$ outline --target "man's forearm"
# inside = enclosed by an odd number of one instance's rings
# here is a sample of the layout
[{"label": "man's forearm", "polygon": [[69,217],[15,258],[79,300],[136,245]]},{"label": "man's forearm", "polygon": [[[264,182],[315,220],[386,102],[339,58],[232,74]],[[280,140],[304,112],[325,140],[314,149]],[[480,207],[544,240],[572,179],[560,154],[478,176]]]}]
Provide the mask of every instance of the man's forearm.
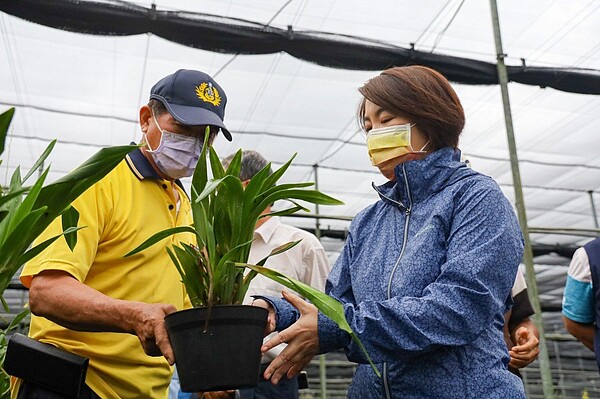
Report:
[{"label": "man's forearm", "polygon": [[563,316],[563,320],[566,328],[568,332],[580,341],[587,347],[594,352],[594,337],[595,333],[593,324],[587,324],[576,322],[568,318]]},{"label": "man's forearm", "polygon": [[96,290],[81,283],[66,272],[49,270],[42,272],[33,278],[30,287],[30,307],[33,314],[45,317],[71,330],[98,332],[116,332],[129,333],[137,336],[146,354],[153,356],[163,355],[172,366],[174,362],[174,357],[166,329],[164,320],[165,316],[177,310],[174,305],[157,303],[150,304],[116,299],[107,296]]},{"label": "man's forearm", "polygon": [[108,297],[94,289],[83,284],[65,272],[57,271],[45,271],[33,278],[30,289],[30,307],[33,314],[44,317],[72,330],[87,331],[122,332],[134,333],[133,324],[133,314],[132,309],[136,304]]}]

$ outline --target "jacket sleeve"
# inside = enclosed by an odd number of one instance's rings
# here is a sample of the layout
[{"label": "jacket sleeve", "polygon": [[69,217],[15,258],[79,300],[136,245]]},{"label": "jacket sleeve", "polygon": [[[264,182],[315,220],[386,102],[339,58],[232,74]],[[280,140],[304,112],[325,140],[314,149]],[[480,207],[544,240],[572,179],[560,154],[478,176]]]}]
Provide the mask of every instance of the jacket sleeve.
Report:
[{"label": "jacket sleeve", "polygon": [[[461,346],[475,340],[492,325],[494,317],[502,312],[506,300],[509,295],[523,251],[523,239],[511,205],[495,184],[477,189],[467,190],[456,202],[450,222],[445,261],[440,267],[440,275],[426,287],[420,297],[396,297],[382,301],[365,301],[357,304],[353,299],[347,271],[351,249],[344,251],[330,276],[329,294],[343,302],[346,319],[375,362],[397,360],[431,351],[443,346]],[[332,321],[324,317],[319,317],[319,337],[321,349],[325,351],[344,344],[349,360],[364,363],[366,359],[357,344],[335,328]]]},{"label": "jacket sleeve", "polygon": [[[353,243],[352,233],[350,232],[343,248],[325,283],[325,292],[329,294],[333,287],[338,294],[337,299],[344,303],[349,302],[354,303],[354,299],[350,283],[349,274],[346,268],[351,262],[352,247]],[[337,349],[343,348],[347,345],[351,338],[345,331],[339,329],[336,323],[320,312],[318,316],[319,339],[321,344],[319,353],[325,353]],[[300,316],[298,310],[283,298],[269,297],[254,295],[253,297],[267,300],[274,308],[276,312],[276,330],[281,331],[295,322]],[[322,263],[323,267],[328,266],[327,260],[323,253],[323,259]]]}]

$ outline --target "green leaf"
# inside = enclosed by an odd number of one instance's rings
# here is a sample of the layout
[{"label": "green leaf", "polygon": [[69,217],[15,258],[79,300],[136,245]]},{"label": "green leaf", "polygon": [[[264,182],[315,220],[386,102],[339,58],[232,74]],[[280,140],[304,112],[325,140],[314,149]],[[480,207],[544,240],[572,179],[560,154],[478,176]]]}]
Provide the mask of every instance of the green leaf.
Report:
[{"label": "green leaf", "polygon": [[[240,148],[233,157],[226,171],[226,174],[232,175],[238,177],[240,175],[243,151]],[[211,164],[213,162],[212,158],[211,160]]]},{"label": "green leaf", "polygon": [[285,209],[280,211],[272,212],[267,214],[263,214],[259,217],[283,216],[286,216],[292,214],[293,214],[299,211],[310,212],[310,209],[307,208],[303,206],[295,201],[289,199],[286,201],[288,201],[294,204],[295,206],[291,208]]},{"label": "green leaf", "polygon": [[8,193],[7,194],[0,197],[0,209],[5,207],[8,202],[13,199],[17,197],[21,197],[24,194],[30,189],[29,187],[25,187]]},{"label": "green leaf", "polygon": [[27,315],[29,315],[29,309],[25,309],[15,316],[9,325],[6,329],[5,332],[9,332],[17,328],[21,322],[22,321],[24,320]]},{"label": "green leaf", "polygon": [[[198,203],[206,198],[212,193],[224,182],[230,180],[235,179],[235,177],[231,175],[226,175],[223,177],[218,179],[212,180],[207,183],[202,191],[196,199],[195,202]],[[238,180],[239,182],[239,177]]]},{"label": "green leaf", "polygon": [[225,176],[225,171],[221,162],[217,154],[212,146],[209,149],[209,155],[211,168],[213,176],[214,177],[212,178],[219,179]]},{"label": "green leaf", "polygon": [[148,248],[158,242],[166,238],[176,234],[186,232],[190,232],[197,235],[197,231],[193,227],[189,226],[181,226],[177,227],[164,230],[155,234],[149,238],[143,243],[133,250],[123,256],[128,257],[138,253]]},{"label": "green leaf", "polygon": [[4,308],[5,312],[10,312],[10,308],[9,308],[8,304],[3,296],[0,296],[0,300],[2,304],[3,310]]},{"label": "green leaf", "polygon": [[288,277],[277,271],[256,265],[244,263],[235,263],[239,267],[246,267],[281,284],[286,287],[296,292],[310,301],[322,313],[328,317],[337,324],[339,328],[348,333],[359,346],[366,356],[372,368],[378,377],[382,377],[378,369],[377,369],[363,345],[351,328],[346,319],[342,303],[332,297],[297,280]]},{"label": "green leaf", "polygon": [[192,178],[192,182],[191,195],[192,203],[196,203],[196,198],[199,192],[203,190],[208,180],[207,154],[208,148],[208,143],[210,128],[207,126],[205,130],[205,137],[199,161],[196,167]]},{"label": "green leaf", "polygon": [[283,188],[275,191],[265,198],[257,205],[255,207],[253,211],[250,215],[249,219],[258,219],[263,210],[267,208],[272,203],[278,200],[289,199],[296,199],[315,204],[328,205],[340,205],[344,203],[340,201],[316,190],[288,189]]},{"label": "green leaf", "polygon": [[[73,251],[77,243],[77,235],[76,233],[77,229],[73,230],[72,228],[76,228],[78,223],[79,217],[79,213],[73,206],[69,206],[67,210],[61,215],[62,221],[62,227],[64,232],[65,230],[64,236],[68,246]],[[65,231],[69,231],[68,233]]]},{"label": "green leaf", "polygon": [[[269,176],[271,172],[271,164],[269,163],[251,178],[247,185],[245,189],[244,198],[244,214],[250,214],[255,199],[260,192],[263,191],[263,187],[266,180]],[[266,189],[270,188],[270,186],[265,188]]]},{"label": "green leaf", "polygon": [[12,213],[10,222],[7,227],[7,232],[11,233],[16,226],[28,215],[31,213],[35,203],[42,189],[42,186],[48,174],[48,170],[46,170],[38,179],[25,198],[19,205],[16,201],[15,204],[16,206],[11,209]]},{"label": "green leaf", "polygon": [[22,181],[23,183],[28,180],[28,179],[34,172],[40,168],[43,163],[47,158],[53,149],[56,143],[56,138],[54,141],[53,139],[42,154],[34,164],[28,173],[23,179]]},{"label": "green leaf", "polygon": [[50,238],[32,247],[21,255],[15,263],[22,265],[29,261],[39,254],[51,244],[63,235],[68,234],[74,233],[79,230],[86,227],[70,227],[61,234]]},{"label": "green leaf", "polygon": [[267,188],[267,189],[275,185],[277,182],[283,175],[287,170],[291,164],[293,160],[297,155],[297,153],[296,153],[290,158],[291,159],[275,171],[269,176],[268,176],[263,185],[263,186]]},{"label": "green leaf", "polygon": [[5,146],[5,142],[8,130],[15,111],[14,106],[0,115],[0,154],[4,153]]}]

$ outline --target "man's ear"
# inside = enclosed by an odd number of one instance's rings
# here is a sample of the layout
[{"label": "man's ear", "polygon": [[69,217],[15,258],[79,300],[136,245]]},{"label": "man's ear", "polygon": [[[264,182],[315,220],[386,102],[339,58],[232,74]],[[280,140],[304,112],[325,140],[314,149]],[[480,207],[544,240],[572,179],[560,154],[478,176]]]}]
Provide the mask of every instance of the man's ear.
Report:
[{"label": "man's ear", "polygon": [[145,105],[140,108],[139,113],[139,121],[142,132],[146,133],[149,127],[150,121],[152,117],[152,112],[149,106]]}]

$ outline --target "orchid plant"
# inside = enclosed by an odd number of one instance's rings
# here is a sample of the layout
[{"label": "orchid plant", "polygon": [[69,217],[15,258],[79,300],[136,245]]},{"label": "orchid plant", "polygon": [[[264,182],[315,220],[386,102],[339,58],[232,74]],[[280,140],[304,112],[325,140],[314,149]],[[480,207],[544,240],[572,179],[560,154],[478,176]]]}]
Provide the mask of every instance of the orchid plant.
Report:
[{"label": "orchid plant", "polygon": [[[268,258],[283,252],[297,245],[299,241],[287,243],[273,250],[270,254],[255,265],[247,264],[256,223],[261,217],[289,215],[299,211],[310,211],[297,201],[323,205],[340,205],[342,202],[317,190],[309,189],[311,182],[277,184],[291,164],[295,156],[272,173],[270,163],[252,177],[245,187],[239,177],[241,165],[242,149],[235,154],[228,167],[224,168],[214,148],[205,140],[203,149],[192,179],[191,192],[193,225],[171,228],[155,234],[138,247],[125,256],[131,256],[174,234],[191,231],[195,236],[199,246],[182,242],[167,250],[181,277],[194,307],[211,307],[215,305],[241,304],[252,279],[259,273],[295,291],[312,302],[320,311],[332,319],[364,349],[345,319],[342,304],[333,298],[307,285],[264,267]],[[293,206],[283,210],[265,214],[266,207],[278,200],[288,200]],[[213,178],[209,180],[209,166]]]}]

